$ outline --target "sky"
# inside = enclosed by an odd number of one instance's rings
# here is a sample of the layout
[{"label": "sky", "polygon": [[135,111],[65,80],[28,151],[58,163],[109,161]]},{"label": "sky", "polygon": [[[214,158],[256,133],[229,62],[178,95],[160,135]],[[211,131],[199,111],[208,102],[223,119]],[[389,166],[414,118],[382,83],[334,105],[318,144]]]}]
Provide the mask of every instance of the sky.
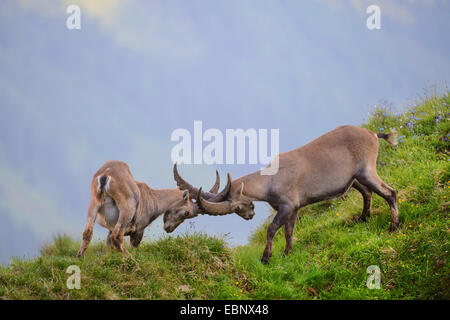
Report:
[{"label": "sky", "polygon": [[[342,124],[361,125],[375,105],[387,105],[397,110],[407,107],[428,93],[446,91],[450,78],[450,44],[448,40],[450,2],[442,0],[367,1],[363,0],[269,1],[241,1],[35,0],[5,0],[0,2],[0,219],[0,263],[7,263],[12,256],[36,256],[40,247],[58,233],[66,233],[79,240],[85,225],[92,175],[107,160],[115,159],[127,162],[136,180],[145,181],[152,188],[175,188],[172,172],[171,150],[176,143],[169,138],[175,129],[184,128],[192,132],[195,120],[202,120],[204,129],[279,129],[279,151],[291,150]],[[178,228],[175,235],[194,230],[225,237],[231,245],[243,245],[254,230],[265,221],[271,211],[266,203],[257,203],[255,217],[248,222],[234,214],[221,217],[203,216],[187,221]],[[214,171],[218,169],[224,182],[227,171],[235,178],[259,169],[260,165],[241,164],[223,165],[180,165],[179,171],[187,180],[206,189],[214,183]],[[66,8],[73,3],[81,8],[81,29],[68,30]],[[381,11],[381,30],[368,30],[366,7],[377,4]],[[148,242],[164,235],[161,218],[147,228],[145,238]],[[94,239],[103,241],[107,232],[98,225],[94,230]]]}]

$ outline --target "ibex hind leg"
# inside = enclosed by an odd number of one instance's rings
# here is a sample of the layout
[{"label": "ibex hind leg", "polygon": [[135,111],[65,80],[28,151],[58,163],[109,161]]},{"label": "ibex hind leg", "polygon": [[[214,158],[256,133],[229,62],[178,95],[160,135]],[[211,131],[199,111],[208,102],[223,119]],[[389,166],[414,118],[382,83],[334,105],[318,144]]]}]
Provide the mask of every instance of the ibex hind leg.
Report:
[{"label": "ibex hind leg", "polygon": [[87,249],[92,238],[93,232],[93,225],[94,225],[99,207],[95,200],[91,199],[91,201],[89,202],[87,218],[87,223],[82,235],[82,241],[79,252],[78,251],[77,257],[79,258],[85,255]]},{"label": "ibex hind leg", "polygon": [[375,170],[369,170],[359,178],[358,177],[358,181],[371,190],[386,200],[390,207],[391,213],[391,219],[390,232],[394,231],[398,228],[399,222],[398,209],[397,202],[396,191],[381,180]]},{"label": "ibex hind leg", "polygon": [[365,222],[370,215],[370,209],[372,198],[372,193],[369,188],[366,187],[360,183],[356,180],[352,183],[352,187],[359,191],[361,194],[363,198],[363,210],[361,214],[357,220]]},{"label": "ibex hind leg", "polygon": [[119,218],[112,232],[111,237],[111,242],[113,247],[121,252],[128,253],[128,252],[124,246],[124,238],[125,232],[128,226],[132,220],[134,214],[136,210],[136,202],[133,200],[129,200],[127,201],[119,202],[118,209],[119,207]]}]

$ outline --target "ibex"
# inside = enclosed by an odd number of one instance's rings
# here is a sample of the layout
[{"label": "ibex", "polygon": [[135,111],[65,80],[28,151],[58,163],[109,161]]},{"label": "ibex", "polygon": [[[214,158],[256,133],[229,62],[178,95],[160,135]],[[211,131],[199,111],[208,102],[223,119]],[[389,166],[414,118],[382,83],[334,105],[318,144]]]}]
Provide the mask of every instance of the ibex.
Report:
[{"label": "ibex", "polygon": [[[152,223],[159,216],[164,213],[164,229],[172,231],[186,219],[194,217],[198,214],[197,205],[190,200],[188,191],[182,191],[178,189],[164,189],[158,190],[150,188],[147,184],[135,181],[126,163],[119,161],[107,161],[94,175],[91,185],[91,197],[88,208],[87,224],[82,235],[82,244],[77,256],[81,257],[85,254],[93,234],[93,227],[94,221],[109,230],[106,245],[123,252],[128,252],[123,244],[123,237],[129,234],[132,247],[137,247],[141,241],[146,227]],[[210,192],[215,194],[218,190],[220,181],[217,173],[215,184]]]},{"label": "ibex", "polygon": [[384,198],[390,206],[391,214],[391,220],[390,231],[394,231],[398,226],[399,222],[397,206],[396,192],[380,179],[376,171],[376,163],[378,152],[378,137],[395,146],[395,133],[375,133],[362,128],[345,125],[323,135],[302,147],[278,155],[279,171],[273,175],[261,175],[260,171],[249,174],[232,181],[230,191],[225,201],[211,203],[200,189],[186,187],[187,182],[176,180],[181,189],[188,189],[192,198],[196,197],[198,206],[201,211],[214,215],[221,215],[235,212],[241,215],[252,216],[254,207],[252,201],[266,201],[278,212],[267,229],[267,241],[261,262],[266,264],[272,255],[272,246],[273,238],[279,228],[283,225],[286,240],[285,255],[291,250],[293,245],[293,232],[297,216],[298,209],[312,203],[334,198],[343,194],[353,187],[363,195],[363,210],[359,220],[364,221],[369,217],[372,195],[372,191]]}]

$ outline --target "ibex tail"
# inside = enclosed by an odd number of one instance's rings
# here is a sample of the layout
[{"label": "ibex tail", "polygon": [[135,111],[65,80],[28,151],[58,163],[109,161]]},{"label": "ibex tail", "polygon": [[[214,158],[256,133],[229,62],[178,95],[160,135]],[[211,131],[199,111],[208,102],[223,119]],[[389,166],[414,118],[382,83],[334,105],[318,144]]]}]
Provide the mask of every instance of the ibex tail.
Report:
[{"label": "ibex tail", "polygon": [[394,132],[382,133],[377,133],[377,137],[385,140],[390,144],[395,146],[396,144],[397,146],[397,133],[393,131]]},{"label": "ibex tail", "polygon": [[103,197],[103,195],[105,188],[108,188],[110,180],[110,177],[108,176],[99,176],[98,178],[98,182],[97,197],[100,201]]}]

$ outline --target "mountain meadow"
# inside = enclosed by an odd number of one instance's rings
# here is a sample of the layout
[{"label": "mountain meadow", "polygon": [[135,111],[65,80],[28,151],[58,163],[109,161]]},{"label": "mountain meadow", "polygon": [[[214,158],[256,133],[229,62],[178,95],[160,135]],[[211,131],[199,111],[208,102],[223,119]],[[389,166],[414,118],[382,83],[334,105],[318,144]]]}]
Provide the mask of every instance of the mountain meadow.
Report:
[{"label": "mountain meadow", "polygon": [[[381,139],[377,167],[380,178],[397,191],[400,221],[398,230],[389,233],[390,213],[388,204],[374,193],[370,218],[365,222],[356,221],[362,210],[363,202],[359,192],[351,191],[340,198],[308,206],[299,210],[295,230],[294,247],[289,255],[283,256],[284,236],[281,228],[274,239],[274,254],[269,264],[263,265],[260,260],[265,244],[265,234],[270,218],[253,233],[247,245],[230,248],[226,240],[193,231],[177,237],[166,236],[157,240],[143,243],[136,249],[129,248],[130,256],[105,250],[105,242],[92,242],[84,259],[75,258],[80,243],[64,235],[56,235],[53,242],[42,247],[40,256],[28,259],[12,258],[8,266],[0,266],[0,299],[450,299],[449,241],[450,157],[449,149],[450,127],[450,96],[449,92],[440,96],[433,95],[400,112],[394,112],[390,107],[376,107],[362,126],[375,132],[396,131],[398,144],[393,147]],[[71,274],[65,272],[70,265],[79,266],[81,274],[80,289],[68,289],[67,282]],[[380,287],[369,289],[367,285],[369,265],[379,269]]]}]

